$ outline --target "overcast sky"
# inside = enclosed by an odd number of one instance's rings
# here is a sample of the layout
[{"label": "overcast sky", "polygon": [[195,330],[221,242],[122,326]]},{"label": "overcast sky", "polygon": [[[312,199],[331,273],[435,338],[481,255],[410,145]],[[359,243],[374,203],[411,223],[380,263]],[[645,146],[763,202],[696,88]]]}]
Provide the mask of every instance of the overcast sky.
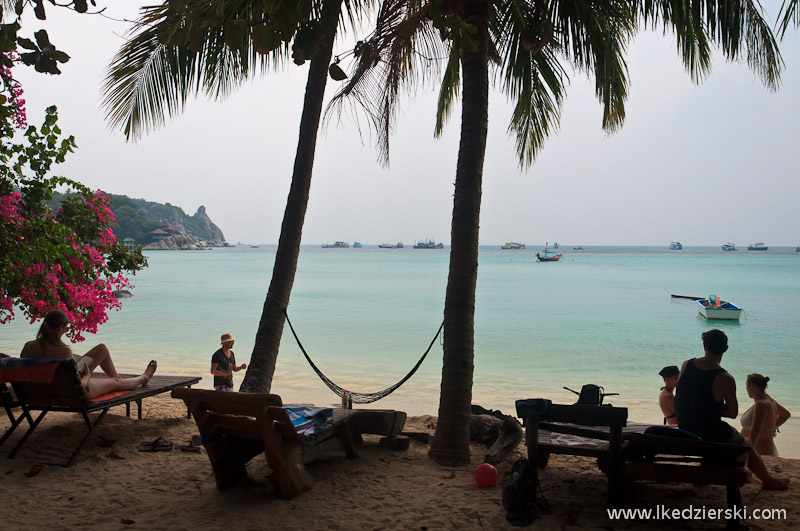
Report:
[{"label": "overcast sky", "polygon": [[[481,245],[515,240],[531,244],[557,240],[563,245],[666,245],[675,239],[688,246],[763,241],[772,246],[800,244],[800,143],[800,31],[792,29],[781,44],[785,67],[779,93],[770,93],[744,63],[726,63],[718,52],[711,75],[701,85],[692,84],[676,53],[673,38],[654,31],[639,35],[629,51],[630,97],[626,105],[627,117],[623,130],[609,137],[601,129],[602,108],[594,96],[593,83],[580,74],[572,74],[559,132],[549,139],[539,159],[528,171],[520,172],[512,139],[506,134],[511,108],[497,90],[491,97],[481,219]],[[47,5],[48,22],[42,23],[26,12],[22,33],[26,36],[45,26],[53,43],[72,57],[59,76],[47,76],[17,67],[27,102],[29,123],[40,125],[45,107],[57,104],[62,131],[76,136],[79,150],[54,172],[108,192],[180,206],[190,216],[202,205],[230,242],[277,244],[294,159],[307,65],[251,81],[222,102],[192,99],[181,116],[134,144],[108,127],[101,105],[101,80],[129,25],[98,16],[79,15]],[[317,244],[339,240],[372,244],[433,238],[448,245],[461,110],[453,114],[443,138],[433,139],[436,94],[424,93],[404,100],[397,130],[392,139],[390,168],[380,167],[368,132],[349,120],[323,131],[318,143],[310,201],[303,234],[303,244]],[[136,17],[136,8],[113,5],[105,13],[119,19]],[[766,2],[770,22],[775,20],[779,2]],[[329,79],[326,101],[338,85]],[[338,52],[352,45],[341,41]]]}]

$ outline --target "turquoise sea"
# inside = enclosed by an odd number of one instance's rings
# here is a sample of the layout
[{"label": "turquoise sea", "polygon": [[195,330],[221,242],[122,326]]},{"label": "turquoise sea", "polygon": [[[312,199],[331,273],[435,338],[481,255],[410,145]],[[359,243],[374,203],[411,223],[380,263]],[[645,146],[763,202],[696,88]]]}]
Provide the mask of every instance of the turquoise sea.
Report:
[{"label": "turquoise sea", "polygon": [[[769,393],[795,414],[775,440],[782,456],[800,458],[800,258],[793,248],[771,248],[766,252],[724,252],[718,247],[689,247],[677,252],[660,247],[586,247],[582,252],[563,245],[564,258],[558,263],[536,263],[535,253],[541,247],[529,245],[527,250],[501,250],[499,246],[481,246],[477,300],[473,403],[513,414],[515,399],[541,396],[569,404],[577,398],[561,387],[576,389],[589,382],[619,394],[605,401],[629,408],[631,420],[661,422],[657,396],[662,383],[657,371],[703,353],[699,334],[710,328],[722,328],[731,340],[722,364],[736,377],[741,413],[752,403],[743,388],[746,374],[757,371],[771,377]],[[441,323],[450,250],[381,249],[367,244],[364,248],[330,249],[303,245],[289,315],[308,353],[324,373],[344,387],[361,393],[384,389],[403,377],[422,355]],[[248,361],[274,261],[275,246],[218,248],[210,251],[152,251],[148,256],[150,267],[133,278],[133,294],[99,331],[74,349],[80,354],[98,341],[108,344],[122,372],[140,372],[150,358],[157,358],[164,373],[204,375],[202,386],[211,388],[210,359],[224,331],[237,337],[234,349],[239,363]],[[286,326],[273,389],[288,402],[331,404],[339,400],[312,372]],[[375,407],[402,409],[413,415],[437,414],[442,348],[438,341],[416,375],[395,393],[376,403]],[[705,321],[693,301],[670,298],[670,294],[705,297],[712,293],[745,308],[741,322]],[[37,327],[19,319],[0,328],[0,351],[17,355],[25,341],[34,337]]]}]

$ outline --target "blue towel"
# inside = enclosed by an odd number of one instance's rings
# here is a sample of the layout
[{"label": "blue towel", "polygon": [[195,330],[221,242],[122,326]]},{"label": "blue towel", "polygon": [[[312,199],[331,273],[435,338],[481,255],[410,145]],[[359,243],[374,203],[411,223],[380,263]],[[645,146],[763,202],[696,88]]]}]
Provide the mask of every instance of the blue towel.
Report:
[{"label": "blue towel", "polygon": [[291,421],[301,440],[302,445],[304,449],[312,446],[317,437],[324,432],[328,424],[333,418],[333,408],[313,408],[306,406],[286,406],[285,408]]}]

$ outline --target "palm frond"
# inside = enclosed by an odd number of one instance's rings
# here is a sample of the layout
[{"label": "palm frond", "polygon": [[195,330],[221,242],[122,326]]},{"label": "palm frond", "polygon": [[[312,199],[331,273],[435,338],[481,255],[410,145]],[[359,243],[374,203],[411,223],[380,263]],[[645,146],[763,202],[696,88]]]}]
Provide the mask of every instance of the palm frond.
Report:
[{"label": "palm frond", "polygon": [[434,136],[438,137],[442,134],[444,127],[450,116],[454,104],[458,99],[460,84],[460,71],[461,67],[460,54],[458,49],[452,48],[450,52],[450,57],[445,68],[439,93]]},{"label": "palm frond", "polygon": [[778,17],[778,30],[781,38],[783,38],[790,25],[793,23],[796,27],[800,27],[800,0],[783,0]]},{"label": "palm frond", "polygon": [[[112,127],[120,127],[128,139],[137,139],[145,132],[164,125],[166,116],[173,117],[182,111],[189,96],[203,93],[214,99],[223,99],[258,72],[263,73],[271,66],[277,68],[286,64],[290,49],[289,43],[304,24],[329,31],[327,24],[337,24],[338,20],[321,22],[322,0],[315,0],[299,4],[309,18],[298,26],[270,27],[273,19],[269,9],[282,4],[264,2],[260,0],[232,0],[222,3],[203,0],[188,0],[185,11],[170,10],[169,3],[145,8],[130,33],[129,39],[115,56],[105,75],[103,90],[106,115]],[[267,47],[264,43],[265,33],[275,41]],[[360,6],[362,0],[350,0]]]},{"label": "palm frond", "polygon": [[516,137],[516,149],[522,170],[532,165],[548,136],[558,130],[562,103],[569,80],[559,58],[562,51],[559,42],[553,39],[551,12],[534,2],[529,4],[497,3],[490,22],[490,31],[501,55],[502,90],[515,105],[507,131]]},{"label": "palm frond", "polygon": [[411,92],[437,78],[441,60],[446,50],[438,33],[427,18],[428,4],[417,7],[417,3],[400,0],[388,0],[383,2],[377,16],[375,29],[366,40],[358,43],[355,50],[356,64],[347,81],[335,95],[324,112],[326,125],[333,115],[340,117],[348,107],[354,116],[364,111],[371,129],[377,136],[378,157],[381,164],[389,165],[389,139],[397,117],[398,96],[402,86]]},{"label": "palm frond", "polygon": [[675,34],[680,55],[693,81],[701,81],[710,69],[711,44],[718,45],[727,60],[735,61],[744,54],[748,65],[769,89],[774,90],[778,87],[783,62],[773,33],[763,16],[763,10],[756,0],[636,0],[636,11],[647,24],[655,25],[661,23]]}]

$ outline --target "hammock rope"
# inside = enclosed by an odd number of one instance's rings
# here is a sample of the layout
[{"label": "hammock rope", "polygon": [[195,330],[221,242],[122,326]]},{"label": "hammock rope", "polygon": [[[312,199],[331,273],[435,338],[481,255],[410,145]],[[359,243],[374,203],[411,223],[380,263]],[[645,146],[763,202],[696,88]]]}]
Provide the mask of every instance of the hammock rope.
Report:
[{"label": "hammock rope", "polygon": [[330,389],[341,398],[346,391],[351,398],[353,403],[364,404],[375,402],[389,395],[411,378],[421,365],[430,351],[440,334],[444,325],[443,321],[428,347],[419,360],[407,375],[395,384],[383,390],[371,393],[360,393],[347,390],[336,384],[321,372],[311,359],[301,342],[286,312],[285,311],[286,320],[295,339],[301,351],[313,370],[326,385]]}]

